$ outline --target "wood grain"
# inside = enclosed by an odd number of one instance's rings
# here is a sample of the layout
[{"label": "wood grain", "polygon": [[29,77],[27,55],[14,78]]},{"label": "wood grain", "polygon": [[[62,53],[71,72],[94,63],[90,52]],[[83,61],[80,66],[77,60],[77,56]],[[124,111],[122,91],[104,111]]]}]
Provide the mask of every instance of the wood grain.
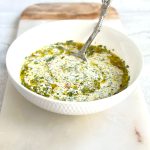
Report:
[{"label": "wood grain", "polygon": [[[100,8],[101,5],[98,3],[45,3],[43,4],[37,4],[30,6],[24,10],[24,11],[21,16],[21,19],[41,19],[39,20],[48,19],[52,19],[56,20],[61,19],[94,19],[98,17],[99,16]],[[117,12],[113,7],[109,7],[109,9],[106,18],[109,19],[118,19],[119,17]]]}]

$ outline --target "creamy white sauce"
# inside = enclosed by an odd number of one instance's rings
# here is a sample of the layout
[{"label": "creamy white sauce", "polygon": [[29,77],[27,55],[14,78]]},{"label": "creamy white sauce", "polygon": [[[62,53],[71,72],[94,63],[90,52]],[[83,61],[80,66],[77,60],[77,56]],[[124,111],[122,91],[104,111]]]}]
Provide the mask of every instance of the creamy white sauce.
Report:
[{"label": "creamy white sauce", "polygon": [[[22,68],[23,72],[21,77],[23,85],[37,93],[45,96],[64,101],[91,101],[108,97],[115,94],[119,92],[122,83],[123,77],[124,72],[116,66],[111,63],[110,58],[112,54],[108,51],[101,53],[94,53],[87,57],[88,62],[85,62],[79,58],[75,57],[76,56],[66,54],[64,50],[68,46],[61,44],[61,48],[58,48],[54,45],[50,47],[49,53],[45,55],[45,51],[43,56],[40,55],[40,52],[34,53],[34,56],[30,56],[26,58],[25,62]],[[63,52],[61,50],[63,47]],[[26,70],[25,65],[27,68]]]}]

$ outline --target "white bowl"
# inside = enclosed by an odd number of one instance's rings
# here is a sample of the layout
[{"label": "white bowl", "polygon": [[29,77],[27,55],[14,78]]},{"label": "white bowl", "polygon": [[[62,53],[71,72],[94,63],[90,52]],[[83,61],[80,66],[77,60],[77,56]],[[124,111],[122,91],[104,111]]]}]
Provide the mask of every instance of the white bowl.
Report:
[{"label": "white bowl", "polygon": [[126,89],[119,93],[107,98],[102,99],[89,102],[78,102],[58,101],[39,95],[29,90],[22,85],[20,81],[20,71],[25,57],[29,55],[33,52],[39,48],[43,47],[43,46],[62,41],[71,40],[85,42],[88,37],[93,30],[96,23],[97,22],[93,21],[69,20],[70,21],[59,21],[47,23],[36,27],[31,29],[24,33],[13,42],[8,51],[6,59],[6,62],[8,73],[13,84],[20,93],[28,100],[38,106],[49,111],[58,113],[62,114],[73,115],[80,115],[89,114],[102,111],[115,105],[128,97],[136,86],[142,67],[142,57],[140,52],[134,43],[125,35],[109,27],[103,27],[101,32],[97,36],[93,43],[94,44],[102,44],[107,46],[107,48],[115,50],[115,53],[125,60],[125,62],[129,65],[130,81],[129,85]]}]

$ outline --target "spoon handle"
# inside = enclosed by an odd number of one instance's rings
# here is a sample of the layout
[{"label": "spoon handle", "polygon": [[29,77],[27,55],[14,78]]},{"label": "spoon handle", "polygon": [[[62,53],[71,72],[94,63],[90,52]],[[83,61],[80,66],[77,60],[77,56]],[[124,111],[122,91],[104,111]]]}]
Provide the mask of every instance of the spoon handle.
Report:
[{"label": "spoon handle", "polygon": [[95,27],[93,32],[88,39],[80,51],[80,54],[83,55],[84,55],[87,49],[90,45],[98,33],[100,32],[103,20],[106,14],[107,10],[108,6],[109,8],[110,0],[102,0],[101,12],[100,15],[99,20],[96,26]]}]

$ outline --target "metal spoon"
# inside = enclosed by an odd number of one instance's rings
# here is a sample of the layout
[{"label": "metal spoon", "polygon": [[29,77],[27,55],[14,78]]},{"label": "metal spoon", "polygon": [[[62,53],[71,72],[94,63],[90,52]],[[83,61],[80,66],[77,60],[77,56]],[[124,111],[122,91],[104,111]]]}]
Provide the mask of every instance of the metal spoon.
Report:
[{"label": "metal spoon", "polygon": [[101,9],[99,20],[97,24],[94,29],[93,33],[92,33],[84,45],[81,49],[81,50],[77,52],[79,53],[73,54],[73,55],[77,57],[79,57],[85,61],[86,61],[86,59],[85,54],[87,49],[90,45],[96,36],[101,30],[103,20],[106,14],[108,8],[110,4],[110,1],[112,0],[102,0],[102,4]]}]

